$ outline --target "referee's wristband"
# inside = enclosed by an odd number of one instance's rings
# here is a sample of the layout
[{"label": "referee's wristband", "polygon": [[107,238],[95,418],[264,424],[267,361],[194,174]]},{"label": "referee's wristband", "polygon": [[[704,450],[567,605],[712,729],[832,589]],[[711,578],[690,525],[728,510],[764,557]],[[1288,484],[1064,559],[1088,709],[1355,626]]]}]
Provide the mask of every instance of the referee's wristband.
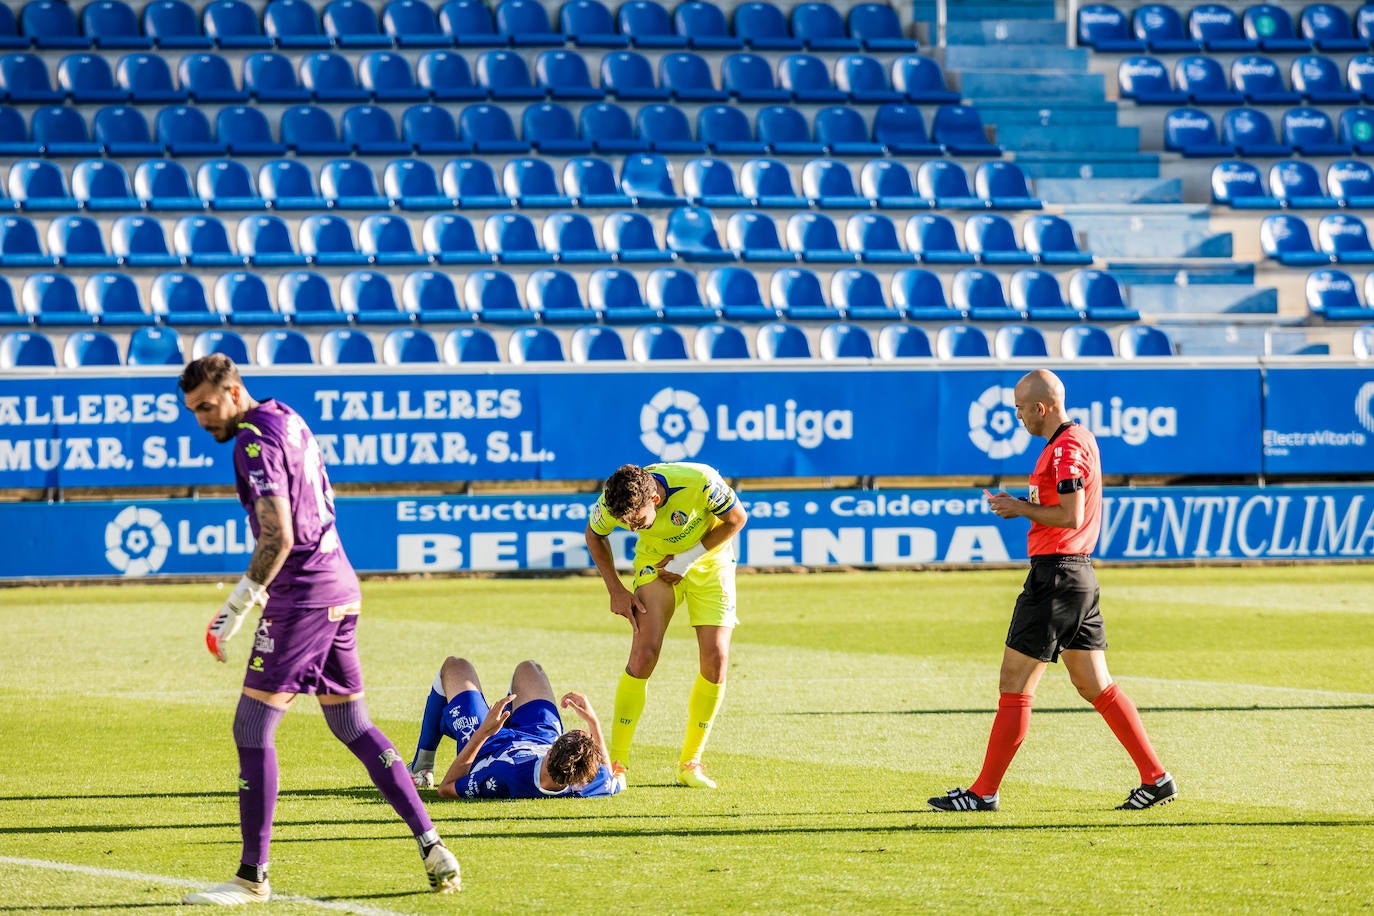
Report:
[{"label": "referee's wristband", "polygon": [[666,571],[681,576],[699,559],[705,555],[707,550],[699,541],[697,544],[676,555],[662,568]]}]

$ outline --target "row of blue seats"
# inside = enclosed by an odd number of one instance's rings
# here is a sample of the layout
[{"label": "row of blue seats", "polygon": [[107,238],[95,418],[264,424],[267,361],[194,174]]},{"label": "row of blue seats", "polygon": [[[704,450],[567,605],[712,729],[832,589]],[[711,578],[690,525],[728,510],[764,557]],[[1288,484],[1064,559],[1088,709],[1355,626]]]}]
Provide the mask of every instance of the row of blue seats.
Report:
[{"label": "row of blue seats", "polygon": [[1325,188],[1316,167],[1304,160],[1284,160],[1275,163],[1269,168],[1267,184],[1259,169],[1251,163],[1237,161],[1222,162],[1213,167],[1211,178],[1213,202],[1239,209],[1315,208],[1320,209],[1353,208],[1374,208],[1374,167],[1364,161],[1349,159],[1333,161],[1326,170]]},{"label": "row of blue seats", "polygon": [[[815,351],[805,330],[783,321],[762,325],[754,335],[754,356],[760,360],[795,359],[1044,358],[1049,355],[1047,340],[1037,327],[1010,324],[997,329],[990,344],[984,331],[964,324],[938,328],[933,345],[924,329],[910,325],[891,325],[878,331],[877,346],[866,327],[841,322],[822,327]],[[680,360],[736,360],[752,358],[746,333],[734,325],[715,323],[697,329],[690,350],[684,336],[672,326],[652,325],[635,330],[628,349],[617,330],[596,325],[577,328],[569,337],[567,357],[562,339],[547,328],[532,327],[514,330],[507,341],[507,361],[513,364],[563,362],[570,358],[573,363]],[[453,329],[440,341],[423,329],[405,328],[386,332],[379,351],[366,331],[351,329],[328,330],[319,340],[319,366],[493,363],[501,361],[497,340],[482,328]],[[166,328],[140,328],[131,335],[122,360],[116,340],[102,331],[79,331],[68,336],[62,348],[65,368],[183,365],[186,360],[178,333]],[[203,331],[192,340],[191,358],[223,352],[240,365],[281,366],[316,364],[311,341],[299,331],[283,329],[261,333],[251,354],[246,339],[232,331]],[[1059,337],[1062,358],[1145,357],[1172,356],[1173,345],[1166,332],[1149,326],[1130,326],[1120,331],[1118,351],[1108,331],[1093,324],[1066,328]],[[56,368],[58,364],[53,342],[40,332],[20,331],[0,335],[0,369]]]},{"label": "row of blue seats", "polygon": [[1193,108],[1175,109],[1166,115],[1164,123],[1164,148],[1187,157],[1248,156],[1264,157],[1306,156],[1348,156],[1354,153],[1364,155],[1374,152],[1374,109],[1361,106],[1344,110],[1339,117],[1339,135],[1336,123],[1322,110],[1310,107],[1298,107],[1285,112],[1281,120],[1282,136],[1277,135],[1273,123],[1263,111],[1250,107],[1231,108],[1222,115],[1220,136],[1216,123],[1206,111]]},{"label": "row of blue seats", "polygon": [[1360,218],[1346,213],[1329,214],[1320,219],[1317,226],[1317,239],[1315,244],[1306,222],[1302,218],[1286,213],[1265,217],[1260,226],[1260,242],[1264,255],[1286,266],[1309,266],[1328,263],[1374,264],[1374,251],[1367,226]]},{"label": "row of blue seats", "polygon": [[949,160],[928,160],[917,165],[915,177],[903,162],[891,159],[870,160],[860,168],[858,185],[845,161],[821,158],[803,163],[797,183],[791,167],[776,158],[753,158],[736,167],[721,159],[698,157],[684,163],[680,193],[672,164],[662,156],[634,155],[622,160],[619,177],[608,160],[590,156],[568,160],[559,172],[547,158],[515,157],[502,164],[500,174],[483,158],[454,158],[437,170],[426,161],[410,158],[391,160],[377,174],[367,163],[353,159],[330,160],[321,166],[318,183],[309,167],[299,160],[272,159],[259,166],[256,184],[243,162],[213,159],[198,166],[195,182],[180,162],[162,159],[146,160],[134,167],[132,179],[120,163],[96,158],[75,163],[70,180],[55,162],[21,159],[8,172],[9,198],[0,195],[0,209],[120,211],[135,210],[249,210],[400,209],[427,211],[451,209],[658,207],[684,205],[794,209],[1042,209],[1042,201],[1032,196],[1024,173],[1012,162],[983,162],[975,171],[972,187],[962,166]]},{"label": "row of blue seats", "polygon": [[1102,52],[1129,53],[1144,50],[1164,52],[1259,50],[1274,51],[1303,51],[1315,48],[1326,51],[1360,50],[1374,46],[1374,4],[1364,3],[1353,18],[1336,3],[1310,3],[1302,9],[1296,29],[1290,12],[1281,5],[1262,3],[1249,5],[1239,17],[1234,10],[1221,4],[1205,3],[1192,7],[1186,21],[1178,9],[1170,5],[1150,3],[1137,7],[1129,17],[1110,3],[1090,3],[1080,7],[1077,21],[1078,43]]},{"label": "row of blue seats", "polygon": [[332,0],[318,13],[308,0],[268,0],[259,18],[253,7],[241,0],[214,0],[204,6],[200,15],[184,0],[152,0],[143,7],[142,20],[123,0],[92,0],[78,13],[63,0],[28,0],[16,17],[10,3],[0,7],[0,47],[77,48],[198,48],[216,45],[223,48],[419,47],[465,45],[562,45],[569,41],[586,46],[723,49],[749,47],[777,49],[812,48],[820,50],[915,50],[917,42],[905,36],[895,10],[885,3],[859,2],[843,15],[833,6],[815,1],[798,4],[787,14],[769,2],[745,2],[734,7],[731,24],[716,4],[691,0],[676,5],[672,14],[654,0],[630,0],[619,5],[614,16],[599,0],[571,0],[561,6],[557,31],[539,0],[500,0],[493,8],[483,0],[447,0],[436,8],[421,0],[392,0],[381,7],[380,19],[374,5],[360,0]]},{"label": "row of blue seats", "polygon": [[907,219],[901,238],[893,220],[885,214],[862,213],[847,218],[843,234],[829,215],[810,211],[795,213],[780,225],[772,216],[753,210],[738,211],[722,220],[723,234],[708,208],[681,207],[669,212],[661,245],[647,216],[637,211],[615,211],[602,218],[600,230],[585,213],[559,210],[544,218],[541,229],[524,213],[498,213],[485,218],[480,240],[466,215],[434,214],[423,221],[418,249],[409,218],[393,214],[372,214],[360,219],[355,237],[352,221],[336,214],[306,214],[298,224],[295,244],[285,219],[274,214],[251,214],[239,220],[233,243],[224,222],[216,216],[188,215],[174,223],[170,245],[159,216],[127,213],[114,219],[107,249],[98,223],[84,217],[60,217],[50,222],[46,251],[35,224],[25,216],[0,216],[0,266],[244,266],[487,264],[582,264],[746,261],[915,264],[1090,264],[1093,255],[1079,249],[1072,226],[1059,215],[1037,214],[1025,220],[1020,231],[1001,213],[972,214],[965,220],[961,234],[943,214],[918,214]]},{"label": "row of blue seats", "polygon": [[1174,64],[1173,79],[1163,62],[1151,57],[1131,56],[1122,61],[1118,68],[1118,81],[1121,97],[1142,104],[1199,105],[1280,104],[1291,105],[1306,101],[1312,104],[1350,104],[1374,100],[1374,54],[1359,54],[1348,60],[1345,79],[1339,66],[1329,58],[1317,55],[1303,55],[1292,61],[1289,88],[1277,63],[1268,57],[1249,55],[1238,57],[1230,64],[1230,83],[1220,61],[1208,57],[1190,56],[1181,58]]},{"label": "row of blue seats", "polygon": [[885,102],[869,114],[846,105],[824,106],[812,116],[791,105],[765,105],[752,116],[736,105],[705,105],[697,114],[695,135],[685,112],[674,104],[652,103],[640,106],[633,116],[616,103],[585,103],[577,114],[561,103],[534,103],[520,111],[520,134],[507,107],[479,102],[462,108],[456,120],[447,107],[424,102],[405,109],[398,122],[387,108],[366,103],[348,108],[337,118],[323,107],[305,104],[288,107],[279,116],[276,137],[264,113],[255,107],[229,106],[214,112],[215,130],[199,106],[169,106],[156,113],[154,134],[141,110],[122,104],[96,110],[91,129],[79,109],[57,105],[36,108],[28,126],[17,109],[0,105],[0,154],[60,156],[194,156],[215,155],[278,156],[290,152],[299,155],[383,155],[541,152],[551,154],[662,152],[675,154],[786,155],[922,155],[1001,156],[1002,148],[989,142],[981,116],[973,106],[940,105],[933,114],[929,135],[921,109],[913,105]]},{"label": "row of blue seats", "polygon": [[1305,297],[1310,314],[1331,321],[1374,321],[1374,277],[1374,273],[1366,274],[1363,283],[1363,298],[1360,294],[1352,277],[1344,271],[1324,267],[1310,273],[1305,284]]},{"label": "row of blue seats", "polygon": [[669,52],[658,60],[657,71],[641,53],[626,50],[605,52],[598,67],[599,83],[593,84],[584,52],[548,49],[536,56],[532,71],[520,52],[495,48],[476,54],[472,67],[458,51],[435,50],[424,53],[413,64],[400,52],[376,51],[361,55],[356,68],[340,53],[325,51],[307,53],[296,63],[280,52],[255,52],[243,58],[241,88],[225,58],[211,53],[186,54],[177,65],[178,80],[174,80],[169,60],[148,51],[123,55],[114,67],[99,53],[73,53],[58,61],[54,86],[43,57],[26,51],[0,55],[0,99],[17,104],[68,102],[77,104],[119,101],[158,103],[183,101],[282,102],[513,100],[571,99],[672,100],[684,102],[739,101],[820,103],[955,102],[960,96],[947,88],[942,70],[934,60],[917,54],[901,55],[889,65],[865,54],[845,54],[832,63],[809,53],[787,53],[774,65],[759,53],[732,53],[719,64],[720,88],[716,84],[716,68],[697,52]]},{"label": "row of blue seats", "polygon": [[327,278],[311,271],[289,271],[277,279],[275,308],[264,276],[243,270],[224,273],[214,281],[210,296],[196,274],[176,271],[156,275],[151,285],[151,309],[145,309],[136,283],[126,273],[104,272],[89,276],[81,293],[67,275],[45,272],[29,275],[22,284],[18,304],[7,281],[0,280],[0,324],[49,326],[337,324],[561,324],[698,323],[717,320],[878,321],[1138,321],[1140,315],[1126,304],[1113,274],[1083,269],[1069,278],[1067,299],[1056,276],[1041,269],[1021,269],[1011,276],[1004,291],[1000,275],[981,268],[962,269],[952,277],[948,298],[940,278],[928,269],[910,268],[894,272],[886,292],[876,274],[859,268],[838,269],[829,279],[829,300],[821,277],[805,268],[782,268],[767,278],[766,295],[754,270],[731,266],[712,269],[699,282],[695,271],[674,267],[655,268],[646,275],[642,291],[636,274],[620,268],[597,269],[588,276],[585,297],[577,277],[560,269],[537,269],[525,279],[523,301],[516,278],[500,269],[475,269],[462,278],[461,295],[452,275],[432,270],[415,270],[401,279],[399,296],[390,276],[374,270],[351,271],[339,281],[337,298]]}]

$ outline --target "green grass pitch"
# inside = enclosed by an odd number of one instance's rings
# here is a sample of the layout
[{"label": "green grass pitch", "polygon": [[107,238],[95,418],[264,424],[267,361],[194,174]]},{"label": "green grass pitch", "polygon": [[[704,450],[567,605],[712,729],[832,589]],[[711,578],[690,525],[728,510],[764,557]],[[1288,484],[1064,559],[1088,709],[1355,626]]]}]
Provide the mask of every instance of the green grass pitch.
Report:
[{"label": "green grass pitch", "polygon": [[[995,913],[1350,913],[1374,911],[1374,566],[1100,570],[1113,673],[1134,699],[1182,795],[1173,805],[1143,812],[1112,811],[1138,779],[1126,754],[1057,666],[1042,681],[1029,737],[1003,784],[1000,813],[934,814],[924,800],[976,775],[995,703],[1001,643],[1020,571],[740,575],[740,612],[727,697],[706,758],[722,789],[694,792],[670,784],[697,655],[686,620],[675,621],[654,679],[625,794],[614,799],[465,803],[426,798],[437,825],[463,864],[465,889],[454,898],[429,896],[414,845],[354,759],[330,737],[314,700],[302,697],[277,732],[282,774],[271,868],[277,900],[255,909],[267,913]],[[203,647],[203,628],[225,593],[212,584],[16,588],[0,591],[0,912],[172,912],[188,887],[227,879],[237,862],[236,765],[229,729],[252,627],[232,644],[230,665],[216,665]],[[471,656],[493,697],[521,658],[541,660],[558,690],[585,689],[609,725],[613,688],[629,647],[626,622],[610,616],[598,578],[367,581],[361,637],[371,713],[409,761],[425,692],[445,654]]]}]

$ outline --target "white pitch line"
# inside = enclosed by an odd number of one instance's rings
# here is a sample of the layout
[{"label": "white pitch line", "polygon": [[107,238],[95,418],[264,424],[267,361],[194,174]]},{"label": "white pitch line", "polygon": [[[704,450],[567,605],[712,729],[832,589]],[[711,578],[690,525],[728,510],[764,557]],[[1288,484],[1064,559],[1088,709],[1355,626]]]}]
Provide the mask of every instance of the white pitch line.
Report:
[{"label": "white pitch line", "polygon": [[[0,856],[0,864],[82,874],[100,878],[107,878],[156,883],[176,887],[198,889],[210,886],[212,882],[149,874],[44,860]],[[407,916],[399,912],[348,901],[329,901],[300,896],[274,894],[270,900],[281,902],[303,904],[327,910],[358,914],[362,916]]]}]

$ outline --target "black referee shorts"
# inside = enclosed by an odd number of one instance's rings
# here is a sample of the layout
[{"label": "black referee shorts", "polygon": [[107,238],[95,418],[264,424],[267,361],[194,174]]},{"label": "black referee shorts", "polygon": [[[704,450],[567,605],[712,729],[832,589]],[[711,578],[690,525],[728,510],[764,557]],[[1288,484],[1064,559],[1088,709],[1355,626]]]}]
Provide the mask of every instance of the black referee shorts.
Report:
[{"label": "black referee shorts", "polygon": [[1099,609],[1099,589],[1090,558],[1083,555],[1047,555],[1032,557],[1030,571],[1016,602],[1006,640],[1007,647],[1046,662],[1057,662],[1060,652],[1066,649],[1077,650],[1106,649],[1105,627]]}]

